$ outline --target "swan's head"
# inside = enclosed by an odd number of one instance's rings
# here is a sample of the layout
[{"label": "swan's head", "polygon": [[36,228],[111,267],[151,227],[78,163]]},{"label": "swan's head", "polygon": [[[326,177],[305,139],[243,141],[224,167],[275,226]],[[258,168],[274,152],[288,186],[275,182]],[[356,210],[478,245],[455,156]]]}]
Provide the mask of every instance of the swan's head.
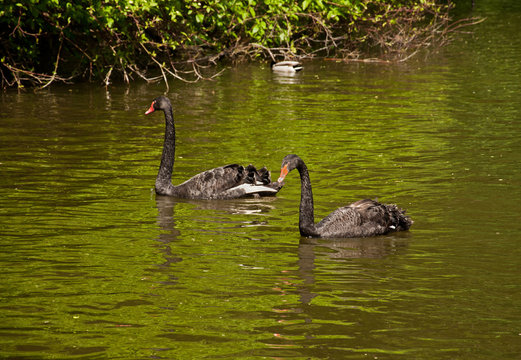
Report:
[{"label": "swan's head", "polygon": [[281,167],[281,171],[280,175],[278,179],[278,183],[282,184],[283,181],[289,172],[296,168],[297,168],[298,164],[303,161],[297,155],[291,154],[286,156],[285,156],[282,162]]},{"label": "swan's head", "polygon": [[164,111],[172,107],[169,99],[164,96],[160,96],[153,100],[153,101],[150,107],[145,113],[145,114],[149,114],[157,110],[161,110]]}]

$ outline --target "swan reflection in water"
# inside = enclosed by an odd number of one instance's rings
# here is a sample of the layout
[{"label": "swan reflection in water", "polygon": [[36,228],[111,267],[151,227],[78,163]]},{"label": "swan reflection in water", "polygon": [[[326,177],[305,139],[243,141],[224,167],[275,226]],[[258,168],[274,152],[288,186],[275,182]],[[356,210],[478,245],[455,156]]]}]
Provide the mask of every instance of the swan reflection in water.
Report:
[{"label": "swan reflection in water", "polygon": [[301,303],[307,305],[317,295],[311,290],[315,283],[315,270],[318,262],[322,264],[339,264],[331,270],[331,275],[337,274],[339,279],[345,278],[348,280],[359,280],[357,272],[365,269],[360,269],[360,266],[354,267],[348,265],[358,264],[350,261],[358,259],[382,259],[389,256],[402,254],[406,251],[408,244],[409,233],[395,233],[388,236],[384,236],[364,238],[332,239],[301,238],[298,249],[298,276],[302,281],[297,287]]},{"label": "swan reflection in water", "polygon": [[237,215],[267,215],[267,213],[276,208],[272,203],[277,199],[274,197],[262,197],[260,198],[243,198],[239,200],[223,200],[201,201],[193,201],[187,200],[186,202],[194,205],[196,210],[214,210],[221,212]]},{"label": "swan reflection in water", "polygon": [[157,239],[160,244],[155,245],[163,255],[164,262],[156,265],[159,270],[165,270],[165,276],[169,279],[166,281],[162,281],[163,284],[176,284],[179,278],[170,272],[170,264],[182,262],[183,258],[175,254],[172,250],[171,244],[175,243],[176,239],[180,235],[180,231],[176,229],[175,220],[175,208],[176,200],[170,197],[162,197],[156,196],[156,206],[158,210],[157,219],[157,224],[161,230]]},{"label": "swan reflection in water", "polygon": [[[156,206],[158,210],[158,224],[162,231],[158,240],[164,243],[171,243],[180,234],[179,230],[175,228],[174,213],[174,209],[176,205],[190,205],[194,211],[191,215],[191,221],[202,223],[199,231],[209,232],[207,227],[203,225],[205,223],[214,223],[212,227],[216,233],[223,232],[229,232],[231,226],[234,228],[240,228],[260,226],[266,226],[268,222],[259,220],[259,217],[267,216],[270,211],[274,209],[273,203],[277,199],[273,197],[247,198],[243,198],[239,200],[196,200],[178,199],[174,197],[166,196],[156,196]],[[242,218],[229,217],[230,213],[232,215],[255,215],[255,219]],[[191,230],[198,230],[196,227]]]},{"label": "swan reflection in water", "polygon": [[[175,213],[176,206],[189,205],[193,206],[191,214],[198,213],[195,217],[191,215],[191,221],[202,223],[200,228],[190,228],[193,230],[207,233],[210,231],[203,225],[211,221],[213,231],[217,233],[229,234],[232,229],[235,235],[237,228],[264,226],[268,225],[267,221],[259,221],[258,216],[266,216],[274,207],[271,203],[276,199],[272,197],[258,198],[249,198],[238,200],[229,200],[195,201],[183,199],[179,199],[168,196],[155,196],[156,207],[158,211],[157,216],[157,224],[160,230],[161,230],[156,240],[160,243],[157,246],[163,254],[165,261],[157,266],[161,268],[169,268],[172,263],[177,263],[183,261],[182,257],[178,255],[172,249],[179,236],[181,235],[181,231],[176,228]],[[219,212],[229,214],[238,215],[255,215],[255,220],[235,220],[231,221],[229,217],[225,216],[218,216]],[[169,283],[173,283],[177,282],[177,277],[168,272]],[[205,210],[212,210],[210,215]]]},{"label": "swan reflection in water", "polygon": [[[407,251],[410,233],[393,233],[392,235],[364,238],[334,239],[301,238],[298,248],[298,265],[296,270],[282,271],[277,282],[273,284],[272,290],[280,294],[280,301],[273,300],[272,316],[274,325],[254,328],[257,333],[273,334],[262,341],[267,347],[258,354],[265,356],[280,354],[281,349],[294,350],[298,353],[305,339],[312,339],[324,333],[323,328],[332,324],[337,330],[339,326],[345,327],[341,332],[346,331],[349,327],[350,319],[359,318],[359,312],[363,313],[374,304],[375,300],[370,293],[365,293],[357,286],[350,287],[349,283],[357,284],[363,283],[380,282],[379,277],[373,274],[373,270],[364,259],[381,259],[392,256],[399,256]],[[335,283],[339,284],[338,288],[324,288],[324,286],[334,286]],[[299,301],[291,300],[296,294]],[[345,299],[353,298],[352,303]],[[320,278],[327,278],[325,282]],[[346,325],[341,324],[344,320]]]}]

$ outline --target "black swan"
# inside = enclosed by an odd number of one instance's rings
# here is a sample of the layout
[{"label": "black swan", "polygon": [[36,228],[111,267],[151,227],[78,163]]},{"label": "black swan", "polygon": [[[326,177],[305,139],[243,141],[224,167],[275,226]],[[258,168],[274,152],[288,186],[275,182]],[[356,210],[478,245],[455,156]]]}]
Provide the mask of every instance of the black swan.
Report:
[{"label": "black swan", "polygon": [[349,205],[339,208],[331,213],[317,224],[314,223],[314,211],[312,190],[308,170],[303,160],[296,155],[287,155],[282,161],[281,172],[278,182],[281,186],[284,179],[289,172],[295,168],[299,170],[301,181],[301,198],[299,214],[299,225],[300,235],[308,237],[342,238],[375,236],[397,231],[408,230],[413,222],[406,214],[404,210],[400,209],[394,204],[390,205],[367,199],[357,201]]},{"label": "black swan", "polygon": [[303,69],[303,67],[301,63],[296,61],[284,61],[278,62],[272,61],[271,63],[271,67],[274,72],[285,73],[295,73]]},{"label": "black swan", "polygon": [[171,181],[175,155],[175,130],[172,106],[169,99],[163,96],[154,99],[146,115],[158,110],[163,111],[165,116],[165,135],[162,155],[159,169],[155,184],[155,190],[158,195],[166,195],[189,199],[232,199],[249,196],[264,196],[277,194],[281,187],[277,182],[271,183],[269,171],[265,168],[258,170],[252,165],[246,167],[236,164],[232,164],[205,171],[194,176],[178,186],[174,186]]}]

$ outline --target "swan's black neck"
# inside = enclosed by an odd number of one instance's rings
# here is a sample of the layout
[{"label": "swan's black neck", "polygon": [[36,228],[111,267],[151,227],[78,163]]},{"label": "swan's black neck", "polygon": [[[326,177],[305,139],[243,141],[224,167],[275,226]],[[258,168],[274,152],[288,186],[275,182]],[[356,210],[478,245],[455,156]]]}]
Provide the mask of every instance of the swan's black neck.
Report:
[{"label": "swan's black neck", "polygon": [[299,172],[301,181],[301,199],[299,213],[299,229],[302,236],[316,236],[316,228],[314,222],[314,210],[312,190],[310,179],[307,167],[303,161],[300,158],[298,163],[297,168]]},{"label": "swan's black neck", "polygon": [[170,195],[173,189],[171,181],[172,174],[175,156],[175,130],[172,107],[170,107],[164,110],[165,116],[165,134],[162,154],[159,171],[156,180],[155,186],[157,194]]}]

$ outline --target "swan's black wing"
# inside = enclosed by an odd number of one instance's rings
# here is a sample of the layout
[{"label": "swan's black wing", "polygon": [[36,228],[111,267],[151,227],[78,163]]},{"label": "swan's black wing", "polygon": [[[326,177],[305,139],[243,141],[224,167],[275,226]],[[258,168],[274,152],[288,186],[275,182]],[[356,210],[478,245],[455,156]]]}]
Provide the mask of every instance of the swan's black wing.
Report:
[{"label": "swan's black wing", "polygon": [[318,233],[323,237],[363,237],[380,235],[388,233],[393,231],[408,230],[412,223],[411,219],[405,215],[405,211],[401,210],[395,205],[382,204],[376,201],[365,199],[356,202],[347,206],[339,208],[330,214],[316,225]]},{"label": "swan's black wing", "polygon": [[199,199],[229,199],[242,197],[257,194],[261,195],[276,194],[280,188],[277,183],[270,183],[269,171],[264,168],[259,171],[252,165],[245,167],[235,164],[228,165],[208,170],[196,175],[179,185],[175,187],[175,195],[182,198]]}]

